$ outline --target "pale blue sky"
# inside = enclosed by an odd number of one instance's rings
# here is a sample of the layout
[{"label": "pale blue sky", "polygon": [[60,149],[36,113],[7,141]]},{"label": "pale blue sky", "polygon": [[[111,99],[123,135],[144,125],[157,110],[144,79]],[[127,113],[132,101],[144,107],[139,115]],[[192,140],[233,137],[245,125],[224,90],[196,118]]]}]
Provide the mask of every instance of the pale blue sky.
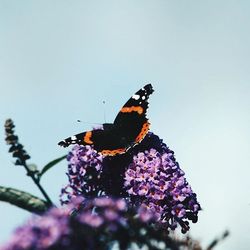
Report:
[{"label": "pale blue sky", "polygon": [[[191,226],[191,234],[205,245],[226,229],[230,230],[231,236],[216,249],[225,250],[250,250],[250,186],[249,182],[250,170],[250,111],[250,26],[250,1],[166,1],[141,1],[75,1],[18,1],[0,0],[0,116],[2,131],[0,135],[0,157],[1,165],[0,185],[13,186],[40,195],[33,183],[26,176],[23,167],[13,166],[3,135],[3,126],[6,118],[11,118],[15,121],[17,134],[32,158],[30,162],[37,163],[40,167],[55,158],[65,154],[67,150],[59,148],[56,143],[66,136],[89,129],[90,125],[76,123],[77,118],[87,122],[104,122],[102,100],[106,101],[106,116],[108,121],[112,121],[120,107],[132,94],[146,83],[152,83],[155,91],[150,100],[149,115],[153,131],[157,134],[175,151],[176,157],[203,208],[198,223]],[[0,203],[0,243],[8,238],[12,230],[30,215],[26,212],[5,203]],[[48,173],[42,182],[54,201],[58,200],[60,189],[67,181],[65,174],[67,162],[63,162]]]}]

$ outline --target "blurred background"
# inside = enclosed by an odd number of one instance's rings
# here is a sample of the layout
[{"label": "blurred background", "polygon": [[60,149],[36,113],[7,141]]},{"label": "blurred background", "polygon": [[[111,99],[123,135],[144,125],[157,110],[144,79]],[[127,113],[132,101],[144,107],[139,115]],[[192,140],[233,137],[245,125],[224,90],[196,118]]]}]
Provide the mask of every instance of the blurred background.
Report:
[{"label": "blurred background", "polygon": [[[34,163],[41,167],[51,160],[63,155],[69,151],[57,146],[57,142],[66,137],[91,128],[93,123],[104,123],[104,112],[108,121],[112,122],[119,109],[133,93],[147,83],[152,83],[156,92],[151,96],[148,114],[151,124],[151,130],[162,138],[175,153],[178,162],[186,174],[187,179],[196,193],[203,209],[200,213],[198,223],[191,225],[190,234],[205,246],[228,228],[231,236],[221,243],[217,249],[225,250],[250,250],[250,186],[249,182],[250,168],[250,70],[250,17],[249,12],[250,2],[229,0],[213,1],[168,1],[164,0],[152,1],[145,0],[131,1],[78,1],[54,0],[36,1],[0,0],[0,124],[2,128],[0,135],[0,185],[14,187],[41,196],[31,179],[26,177],[23,167],[13,165],[13,161],[4,140],[4,122],[8,117],[14,120],[20,141],[31,156],[29,163]],[[0,244],[8,239],[15,228],[29,218],[30,213],[0,201]],[[67,164],[65,160],[48,172],[41,182],[54,201],[58,204],[60,190],[67,182],[66,172]]]}]

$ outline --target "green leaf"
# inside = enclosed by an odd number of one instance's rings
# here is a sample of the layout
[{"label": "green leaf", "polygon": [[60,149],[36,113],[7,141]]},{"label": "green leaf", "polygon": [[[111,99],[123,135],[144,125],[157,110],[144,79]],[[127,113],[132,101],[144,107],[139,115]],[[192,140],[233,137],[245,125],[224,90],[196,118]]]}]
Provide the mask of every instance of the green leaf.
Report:
[{"label": "green leaf", "polygon": [[52,161],[45,165],[39,174],[39,179],[41,178],[43,174],[53,167],[55,165],[66,158],[67,155],[65,155],[63,156],[58,158]]}]

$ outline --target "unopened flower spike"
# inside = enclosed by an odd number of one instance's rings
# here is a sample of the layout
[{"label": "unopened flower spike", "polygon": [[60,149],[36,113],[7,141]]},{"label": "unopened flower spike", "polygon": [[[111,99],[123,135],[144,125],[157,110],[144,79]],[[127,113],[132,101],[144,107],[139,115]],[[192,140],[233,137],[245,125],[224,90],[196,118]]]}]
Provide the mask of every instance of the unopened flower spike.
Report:
[{"label": "unopened flower spike", "polygon": [[6,138],[5,138],[7,145],[10,145],[9,151],[16,160],[15,165],[19,165],[23,166],[26,170],[27,171],[27,175],[30,176],[41,192],[45,198],[46,199],[46,203],[48,207],[52,205],[52,202],[43,187],[41,186],[40,181],[38,174],[39,172],[35,165],[34,164],[28,165],[26,162],[30,157],[26,151],[24,150],[23,145],[19,143],[18,138],[19,137],[14,134],[14,130],[15,126],[12,120],[11,119],[7,119],[4,126],[5,126],[5,132]]},{"label": "unopened flower spike", "polygon": [[10,145],[9,152],[12,153],[13,157],[17,159],[15,163],[15,165],[24,165],[26,161],[26,160],[30,159],[30,157],[26,151],[24,150],[23,145],[19,143],[18,138],[19,137],[14,134],[14,130],[15,126],[12,120],[11,119],[7,119],[5,123],[5,132],[6,138],[5,138],[7,145]]}]

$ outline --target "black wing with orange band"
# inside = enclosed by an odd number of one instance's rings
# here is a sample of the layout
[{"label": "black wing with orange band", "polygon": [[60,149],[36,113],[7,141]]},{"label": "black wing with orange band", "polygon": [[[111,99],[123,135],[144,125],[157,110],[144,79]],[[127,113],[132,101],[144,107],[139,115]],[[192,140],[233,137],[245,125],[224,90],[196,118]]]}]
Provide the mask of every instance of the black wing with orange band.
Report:
[{"label": "black wing with orange band", "polygon": [[119,128],[122,134],[127,136],[129,140],[135,143],[139,143],[143,139],[147,133],[149,129],[150,124],[146,116],[147,112],[148,104],[148,100],[149,96],[154,92],[153,88],[151,84],[147,84],[133,95],[125,104],[121,109],[114,121],[114,126]]},{"label": "black wing with orange band", "polygon": [[72,144],[87,145],[92,145],[99,152],[105,155],[114,155],[124,153],[132,146],[140,142],[144,138],[148,131],[150,125],[146,116],[146,112],[148,107],[148,101],[149,95],[153,93],[153,89],[151,84],[148,84],[138,91],[127,101],[118,114],[115,119],[113,124],[109,124],[108,126],[104,126],[104,129],[99,129],[91,131],[83,132],[67,138],[64,140],[58,143],[61,146],[66,147]]},{"label": "black wing with orange band", "polygon": [[83,132],[67,138],[64,140],[59,142],[58,145],[65,147],[67,147],[72,144],[87,145],[91,145],[99,152],[105,155],[114,155],[124,153],[126,152],[126,147],[127,143],[121,139],[117,133],[120,133],[115,128],[113,129],[106,130],[98,129],[96,130]]}]

